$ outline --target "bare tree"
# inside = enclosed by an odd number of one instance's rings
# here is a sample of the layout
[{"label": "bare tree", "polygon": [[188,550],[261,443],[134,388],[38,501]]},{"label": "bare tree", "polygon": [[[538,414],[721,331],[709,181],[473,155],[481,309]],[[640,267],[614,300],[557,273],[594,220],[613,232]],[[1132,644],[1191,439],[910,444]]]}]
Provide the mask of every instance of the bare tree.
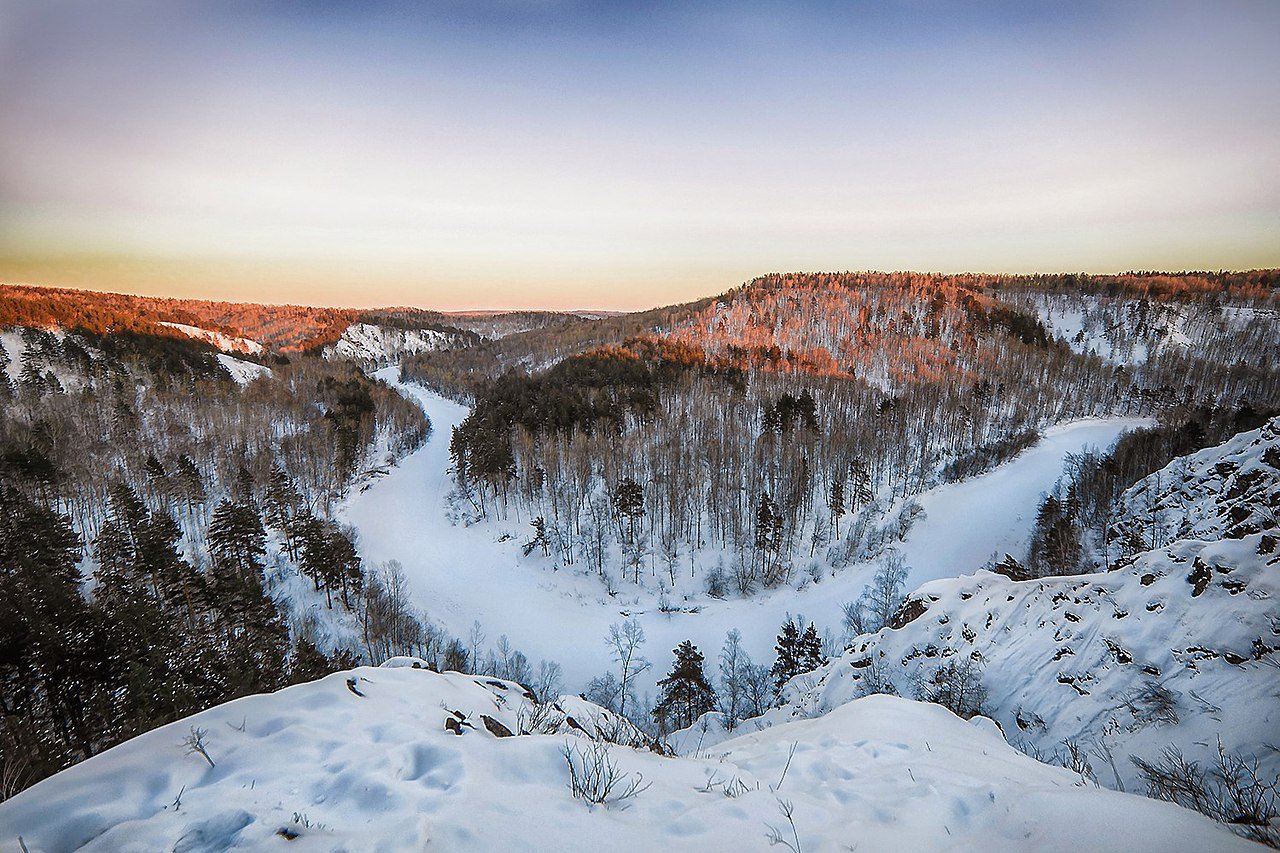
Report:
[{"label": "bare tree", "polygon": [[645,633],[638,620],[633,618],[621,623],[615,623],[610,626],[606,641],[611,649],[614,661],[619,671],[619,692],[618,713],[625,717],[628,696],[633,693],[633,683],[636,677],[651,666],[650,662],[641,655],[640,650],[645,641]]}]

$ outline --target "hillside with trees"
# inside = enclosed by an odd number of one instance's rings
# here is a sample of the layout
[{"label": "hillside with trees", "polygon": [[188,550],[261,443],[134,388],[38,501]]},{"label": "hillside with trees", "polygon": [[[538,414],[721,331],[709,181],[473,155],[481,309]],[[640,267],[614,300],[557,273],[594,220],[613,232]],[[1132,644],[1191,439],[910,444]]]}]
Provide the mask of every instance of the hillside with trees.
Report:
[{"label": "hillside with trees", "polygon": [[[1268,366],[1280,355],[1277,341],[1254,328],[1222,327],[1215,346],[1122,365],[1079,350],[1053,332],[1025,302],[1072,286],[1067,281],[1006,277],[852,274],[767,276],[721,297],[668,313],[647,332],[604,347],[594,343],[638,324],[597,320],[593,339],[574,339],[562,331],[516,335],[486,347],[416,357],[406,365],[405,375],[459,390],[447,377],[465,361],[475,408],[453,436],[454,470],[460,498],[478,517],[525,518],[536,527],[532,546],[565,566],[587,565],[611,591],[623,583],[653,589],[700,589],[714,596],[744,595],[874,556],[912,523],[911,497],[937,484],[981,472],[1033,444],[1040,429],[1078,417],[1143,414],[1178,423],[1193,409],[1211,420],[1222,410],[1280,406],[1280,381]],[[1141,298],[1235,301],[1217,310],[1271,311],[1273,276],[1249,274],[1215,283],[1201,277],[1113,277],[1090,282],[1086,291]],[[577,352],[528,373],[518,364],[568,349]]]}]

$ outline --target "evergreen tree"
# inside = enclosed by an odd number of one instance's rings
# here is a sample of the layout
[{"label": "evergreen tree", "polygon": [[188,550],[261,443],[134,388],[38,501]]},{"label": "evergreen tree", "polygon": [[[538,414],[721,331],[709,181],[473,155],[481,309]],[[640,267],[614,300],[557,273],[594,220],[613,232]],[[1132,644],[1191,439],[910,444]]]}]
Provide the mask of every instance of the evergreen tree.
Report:
[{"label": "evergreen tree", "polygon": [[843,477],[836,477],[832,483],[829,498],[829,504],[831,516],[834,525],[835,535],[839,536],[839,521],[846,511],[845,498],[845,481]]},{"label": "evergreen tree", "polygon": [[826,664],[827,660],[822,651],[822,642],[817,632],[815,623],[810,623],[796,644],[796,653],[797,673],[809,672]]},{"label": "evergreen tree", "polygon": [[643,488],[633,479],[625,476],[619,483],[614,492],[613,499],[615,511],[619,516],[628,520],[628,543],[635,543],[635,525],[637,519],[643,517],[645,513]]},{"label": "evergreen tree", "polygon": [[777,656],[769,675],[773,680],[775,697],[780,697],[785,684],[793,677],[801,671],[799,655],[800,633],[793,619],[788,619],[784,624],[777,638],[775,649]]},{"label": "evergreen tree", "polygon": [[25,745],[32,772],[37,779],[99,752],[114,721],[113,686],[117,678],[108,625],[80,594],[81,579],[76,568],[81,546],[68,518],[38,505],[6,484],[0,482],[0,712],[0,749],[17,742]]},{"label": "evergreen tree", "polygon": [[209,545],[213,563],[212,585],[226,639],[228,688],[236,695],[272,689],[283,684],[288,644],[288,631],[275,604],[263,589],[263,572],[265,551],[265,533],[257,510],[250,504],[239,504],[223,501],[215,511],[209,526]]},{"label": "evergreen tree", "polygon": [[661,694],[653,714],[661,730],[667,732],[685,728],[691,725],[703,714],[715,708],[716,696],[703,671],[704,657],[690,641],[686,640],[674,649],[675,660],[670,674],[658,683]]}]

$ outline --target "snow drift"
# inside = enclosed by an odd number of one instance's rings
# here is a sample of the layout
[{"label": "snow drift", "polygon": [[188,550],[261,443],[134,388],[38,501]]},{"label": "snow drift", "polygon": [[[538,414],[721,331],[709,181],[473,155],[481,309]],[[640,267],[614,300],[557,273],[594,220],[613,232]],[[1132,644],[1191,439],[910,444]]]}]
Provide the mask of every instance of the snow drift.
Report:
[{"label": "snow drift", "polygon": [[[765,848],[774,837],[807,851],[939,849],[1026,850],[1252,850],[1205,818],[1171,805],[1095,788],[1064,769],[1040,764],[1008,747],[989,726],[973,726],[939,707],[882,696],[853,702],[820,719],[795,722],[725,742],[712,757],[676,758],[598,740],[616,722],[580,700],[568,700],[531,734],[522,736],[539,707],[521,686],[508,682],[412,668],[400,666],[356,669],[272,694],[241,699],[145,734],[38,784],[0,806],[0,850],[19,850],[19,836],[30,851],[115,851],[265,849],[380,851],[435,849],[451,851],[608,849],[736,851]],[[592,805],[571,793],[565,749],[580,768],[596,753],[638,792],[625,800]],[[183,747],[197,731],[210,758]]]}]

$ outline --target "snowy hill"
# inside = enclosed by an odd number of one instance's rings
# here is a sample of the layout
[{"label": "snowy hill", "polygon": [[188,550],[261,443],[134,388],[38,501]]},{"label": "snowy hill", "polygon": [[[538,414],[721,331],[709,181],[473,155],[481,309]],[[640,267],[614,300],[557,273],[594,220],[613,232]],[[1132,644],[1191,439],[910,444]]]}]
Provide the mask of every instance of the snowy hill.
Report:
[{"label": "snowy hill", "polygon": [[[361,668],[271,694],[246,697],[150,732],[40,783],[0,805],[0,851],[96,851],[284,849],[367,851],[440,850],[698,849],[706,851],[764,849],[775,838],[804,851],[942,849],[1021,850],[1253,850],[1201,816],[1174,806],[1092,787],[1067,770],[1038,763],[1010,748],[988,725],[969,724],[939,707],[882,696],[854,702],[820,719],[792,723],[723,743],[714,757],[675,758],[595,739],[611,718],[579,700],[564,700],[563,710],[538,705],[515,683],[406,667],[400,658],[397,667]],[[581,779],[599,757],[621,780],[602,806],[576,798],[570,789],[570,762]],[[197,732],[207,758],[183,744]],[[618,793],[634,785],[636,794],[618,802]]]},{"label": "snowy hill", "polygon": [[1122,496],[1109,539],[1113,542],[1112,560],[1127,561],[1137,553],[1182,538],[1212,539],[1223,538],[1233,539],[1276,526],[1280,500],[1280,417],[1258,429],[1240,434],[1218,447],[1210,448],[1175,461],[1136,484]]},{"label": "snowy hill", "polygon": [[201,340],[211,344],[225,353],[262,354],[266,349],[259,342],[242,337],[231,336],[224,333],[180,323],[170,322],[160,322],[159,325],[174,329],[194,339]]},{"label": "snowy hill", "polygon": [[[1114,572],[1016,582],[989,572],[926,584],[910,596],[890,628],[859,638],[843,656],[789,684],[786,704],[748,727],[826,713],[860,696],[891,686],[901,695],[914,695],[948,662],[975,662],[985,691],[984,709],[1013,740],[1046,757],[1065,753],[1067,741],[1082,746],[1100,783],[1140,791],[1143,786],[1130,756],[1153,760],[1170,744],[1192,760],[1212,764],[1219,740],[1226,752],[1257,758],[1268,779],[1280,772],[1280,755],[1272,745],[1280,725],[1278,682],[1280,555],[1275,536],[1274,505],[1280,478],[1280,423],[1275,422],[1174,463],[1126,491],[1116,527],[1147,536],[1152,516],[1146,494],[1158,493],[1163,537],[1186,536],[1140,554]],[[697,734],[703,744],[722,736],[713,730]]]},{"label": "snowy hill", "polygon": [[466,346],[471,342],[465,335],[430,329],[409,329],[363,323],[353,323],[345,329],[337,342],[325,348],[324,353],[328,358],[336,357],[372,366],[379,366],[396,363],[405,356],[420,353]]},{"label": "snowy hill", "polygon": [[1008,295],[1007,300],[1033,310],[1052,335],[1066,342],[1078,353],[1096,355],[1113,364],[1141,366],[1163,354],[1183,355],[1192,354],[1222,364],[1233,364],[1243,351],[1273,353],[1280,331],[1280,313],[1268,305],[1225,305],[1210,301],[1170,302],[1121,297],[1109,297],[1080,293],[1048,293],[1034,292]]}]

